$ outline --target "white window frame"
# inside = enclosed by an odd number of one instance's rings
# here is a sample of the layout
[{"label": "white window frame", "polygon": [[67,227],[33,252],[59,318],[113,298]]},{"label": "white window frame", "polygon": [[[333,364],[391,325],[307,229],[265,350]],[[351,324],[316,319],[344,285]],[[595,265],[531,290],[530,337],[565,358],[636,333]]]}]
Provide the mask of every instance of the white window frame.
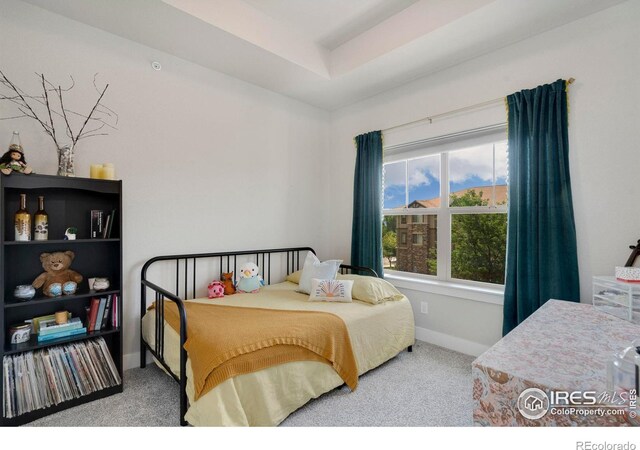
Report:
[{"label": "white window frame", "polygon": [[[437,275],[430,275],[394,270],[385,271],[385,277],[398,282],[399,287],[442,293],[448,292],[450,288],[467,293],[463,297],[499,304],[503,303],[501,297],[505,285],[453,278],[451,274],[451,224],[453,214],[483,214],[492,213],[507,214],[508,205],[495,205],[495,145],[506,141],[506,124],[498,124],[493,126],[401,145],[385,148],[384,164],[406,161],[406,170],[408,170],[409,161],[433,155],[440,154],[440,208],[401,208],[383,209],[383,216],[414,215],[437,215]],[[463,207],[449,207],[450,188],[449,181],[449,152],[489,143],[494,143],[493,154],[494,161],[493,168],[492,204],[485,206]],[[470,290],[480,295],[468,295]],[[427,284],[431,289],[421,289]],[[408,194],[405,202],[408,204]]]}]

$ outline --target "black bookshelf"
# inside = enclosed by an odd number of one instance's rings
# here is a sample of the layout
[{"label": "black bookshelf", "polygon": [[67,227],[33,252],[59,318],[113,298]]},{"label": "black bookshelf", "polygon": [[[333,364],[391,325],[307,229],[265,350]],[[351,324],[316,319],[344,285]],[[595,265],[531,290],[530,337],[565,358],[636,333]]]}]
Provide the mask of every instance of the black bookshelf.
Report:
[{"label": "black bookshelf", "polygon": [[[121,378],[123,369],[123,342],[121,328],[112,328],[109,323],[106,329],[81,335],[77,335],[41,343],[33,335],[30,341],[20,344],[10,344],[9,327],[25,320],[54,313],[61,310],[67,310],[84,321],[86,316],[85,306],[89,305],[93,297],[117,294],[119,323],[122,323],[122,213],[122,181],[86,179],[33,174],[25,175],[13,172],[10,176],[0,176],[0,333],[2,340],[0,347],[0,362],[4,356],[100,337],[104,338]],[[43,271],[39,257],[40,253],[71,250],[76,255],[71,268],[84,276],[74,295],[51,298],[42,295],[40,289],[32,300],[22,301],[14,298],[13,291],[16,285],[29,284]],[[36,211],[38,196],[44,196],[46,210],[49,216],[49,241],[15,242],[13,220],[22,193],[27,194],[27,210],[32,214]],[[51,407],[37,410],[9,419],[0,416],[0,425],[20,425],[64,409],[121,392],[122,385],[112,387]],[[90,210],[117,211],[110,239],[90,239]],[[91,277],[108,277],[111,285],[107,291],[96,292],[89,289],[87,280]],[[66,228],[74,226],[78,229],[77,240],[63,240]],[[4,394],[4,379],[0,385],[0,394]]]}]

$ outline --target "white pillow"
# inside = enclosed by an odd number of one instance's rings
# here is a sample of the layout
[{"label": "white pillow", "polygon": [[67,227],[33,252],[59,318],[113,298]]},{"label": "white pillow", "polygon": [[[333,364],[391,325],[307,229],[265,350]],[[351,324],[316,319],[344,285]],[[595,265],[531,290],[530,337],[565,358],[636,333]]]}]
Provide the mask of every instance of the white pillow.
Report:
[{"label": "white pillow", "polygon": [[337,280],[350,280],[355,281],[352,290],[352,298],[354,299],[373,304],[379,304],[388,301],[397,301],[406,298],[403,294],[396,289],[391,283],[383,279],[369,276],[353,275],[351,274],[347,275],[337,274]]},{"label": "white pillow", "polygon": [[352,297],[351,293],[354,282],[351,280],[322,280],[313,278],[311,282],[311,291],[309,301],[345,302],[352,302]]},{"label": "white pillow", "polygon": [[312,277],[323,280],[332,280],[336,278],[336,274],[342,261],[343,260],[329,260],[322,262],[311,252],[308,252],[304,263],[299,283],[298,292],[310,294]]}]

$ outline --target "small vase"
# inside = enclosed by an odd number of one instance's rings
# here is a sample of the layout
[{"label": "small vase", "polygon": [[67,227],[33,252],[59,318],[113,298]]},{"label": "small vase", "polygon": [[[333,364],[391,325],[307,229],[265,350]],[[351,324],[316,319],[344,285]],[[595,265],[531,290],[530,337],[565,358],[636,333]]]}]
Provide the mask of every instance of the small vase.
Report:
[{"label": "small vase", "polygon": [[65,145],[58,148],[58,170],[57,175],[60,176],[75,177],[74,158],[74,144],[70,145]]}]

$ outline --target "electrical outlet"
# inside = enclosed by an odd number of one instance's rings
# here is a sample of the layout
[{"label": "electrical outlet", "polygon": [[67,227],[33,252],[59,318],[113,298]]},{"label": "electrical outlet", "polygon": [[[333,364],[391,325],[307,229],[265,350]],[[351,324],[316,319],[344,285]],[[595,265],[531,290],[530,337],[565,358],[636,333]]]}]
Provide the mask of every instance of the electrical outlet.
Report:
[{"label": "electrical outlet", "polygon": [[428,303],[426,302],[421,302],[421,313],[424,314],[428,314]]}]

